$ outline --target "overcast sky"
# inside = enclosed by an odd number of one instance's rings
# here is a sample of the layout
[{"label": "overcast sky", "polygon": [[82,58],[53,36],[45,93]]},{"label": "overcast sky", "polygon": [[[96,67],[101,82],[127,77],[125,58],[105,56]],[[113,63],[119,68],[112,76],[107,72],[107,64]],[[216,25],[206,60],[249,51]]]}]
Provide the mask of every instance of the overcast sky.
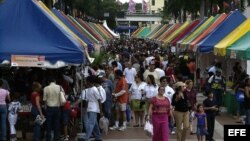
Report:
[{"label": "overcast sky", "polygon": [[[125,2],[129,2],[129,0],[120,0],[120,2],[125,3]],[[134,2],[139,3],[143,2],[141,1],[143,0],[134,0]],[[146,0],[146,1],[147,1],[148,0]]]}]

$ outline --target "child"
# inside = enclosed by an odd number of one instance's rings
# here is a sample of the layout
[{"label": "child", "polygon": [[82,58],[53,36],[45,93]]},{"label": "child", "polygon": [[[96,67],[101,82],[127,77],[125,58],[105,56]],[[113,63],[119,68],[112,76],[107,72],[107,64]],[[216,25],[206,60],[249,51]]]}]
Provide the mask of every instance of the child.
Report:
[{"label": "child", "polygon": [[218,108],[215,100],[214,99],[212,91],[207,91],[207,96],[208,96],[203,102],[204,108],[207,118],[207,122],[208,134],[206,136],[206,140],[213,141],[214,141],[213,137],[215,124],[215,119],[216,113],[218,110]]},{"label": "child", "polygon": [[16,138],[16,132],[15,125],[17,121],[18,113],[16,112],[21,111],[22,107],[21,108],[21,103],[17,100],[18,98],[18,93],[14,93],[13,98],[13,100],[10,104],[9,102],[8,113],[8,119],[10,126],[10,141],[14,141],[18,140]]},{"label": "child", "polygon": [[197,130],[196,132],[198,141],[204,141],[205,139],[205,135],[207,135],[207,124],[206,113],[204,111],[203,106],[202,104],[198,104],[197,107],[197,111],[194,116],[194,118],[197,118]]}]

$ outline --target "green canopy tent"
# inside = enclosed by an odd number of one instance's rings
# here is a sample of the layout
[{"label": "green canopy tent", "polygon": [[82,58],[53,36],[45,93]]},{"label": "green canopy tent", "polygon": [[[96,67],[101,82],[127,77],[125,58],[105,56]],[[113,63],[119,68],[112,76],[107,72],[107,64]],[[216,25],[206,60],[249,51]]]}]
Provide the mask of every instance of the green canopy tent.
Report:
[{"label": "green canopy tent", "polygon": [[229,58],[233,59],[250,60],[250,32],[248,32],[245,34],[239,39],[229,46],[226,50],[226,56]]}]

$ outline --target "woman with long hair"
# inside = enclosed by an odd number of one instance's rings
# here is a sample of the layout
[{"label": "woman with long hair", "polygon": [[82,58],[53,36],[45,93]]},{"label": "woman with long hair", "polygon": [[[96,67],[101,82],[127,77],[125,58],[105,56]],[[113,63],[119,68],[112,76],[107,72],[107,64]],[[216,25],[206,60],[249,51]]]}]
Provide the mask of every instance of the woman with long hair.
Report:
[{"label": "woman with long hair", "polygon": [[193,82],[190,78],[189,80],[186,80],[186,89],[184,90],[184,94],[187,95],[188,102],[188,106],[190,113],[190,120],[189,118],[190,125],[190,129],[191,133],[189,134],[194,135],[195,133],[195,132],[193,128],[194,114],[194,113],[196,109],[196,104],[197,100],[196,97],[197,93],[193,86]]},{"label": "woman with long hair", "polygon": [[[39,114],[40,116],[40,117],[44,119],[44,116],[42,112],[41,103],[41,96],[40,92],[42,87],[40,83],[38,82],[33,82],[32,87],[31,101],[32,105],[31,112],[33,120],[34,122],[35,120],[36,119]],[[34,124],[33,133],[33,141],[40,141],[41,139],[41,126],[43,125],[39,125],[41,124],[35,122]]]},{"label": "woman with long hair", "polygon": [[143,76],[139,73],[138,72],[135,76],[135,82],[133,83],[132,84],[129,90],[130,94],[131,106],[131,108],[134,114],[135,123],[134,127],[144,126],[143,125],[143,119],[145,108],[145,102],[143,96],[144,86],[145,88],[146,84],[143,80]]},{"label": "woman with long hair", "polygon": [[158,92],[157,93],[158,87],[158,86],[155,81],[155,79],[153,75],[148,75],[147,80],[146,79],[147,83],[145,87],[144,86],[143,94],[145,95],[146,101],[146,111],[148,111],[150,101],[152,97],[156,96]]},{"label": "woman with long hair", "polygon": [[1,132],[0,136],[0,140],[5,140],[3,141],[7,140],[7,129],[6,125],[7,115],[7,109],[6,98],[9,102],[10,100],[10,94],[9,96],[10,92],[9,91],[3,88],[3,81],[4,80],[0,79],[0,134]]}]

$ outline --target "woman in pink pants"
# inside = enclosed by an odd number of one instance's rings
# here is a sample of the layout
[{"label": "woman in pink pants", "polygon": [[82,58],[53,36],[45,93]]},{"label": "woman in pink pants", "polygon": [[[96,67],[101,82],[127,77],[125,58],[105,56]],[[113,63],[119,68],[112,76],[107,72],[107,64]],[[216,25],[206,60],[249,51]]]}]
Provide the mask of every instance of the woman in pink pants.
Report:
[{"label": "woman in pink pants", "polygon": [[149,119],[151,119],[153,126],[153,136],[152,140],[155,141],[168,141],[169,139],[169,135],[168,120],[169,114],[171,118],[173,118],[173,114],[172,114],[170,101],[165,97],[163,95],[165,92],[165,87],[160,86],[158,89],[158,95],[152,98],[149,108]]}]

